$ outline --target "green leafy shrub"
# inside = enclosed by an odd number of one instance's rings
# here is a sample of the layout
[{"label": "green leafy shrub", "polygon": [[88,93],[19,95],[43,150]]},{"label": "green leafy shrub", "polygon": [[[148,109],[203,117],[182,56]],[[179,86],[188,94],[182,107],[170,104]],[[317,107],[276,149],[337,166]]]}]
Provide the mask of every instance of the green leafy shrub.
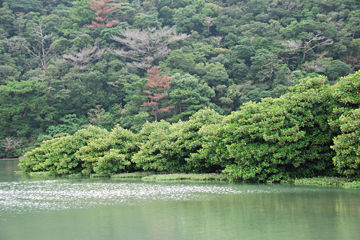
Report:
[{"label": "green leafy shrub", "polygon": [[331,159],[334,155],[330,148],[334,134],[328,123],[329,113],[333,103],[329,90],[329,85],[324,85],[326,77],[304,79],[298,86],[290,88],[291,92],[276,99],[269,98],[263,99],[261,103],[248,102],[240,110],[226,117],[223,123],[217,126],[206,126],[202,133],[207,135],[203,144],[205,149],[198,151],[215,163],[226,162],[226,167],[224,172],[229,174],[233,179],[239,179],[249,181],[278,181],[298,177],[305,177],[332,174]]},{"label": "green leafy shrub", "polygon": [[[143,139],[139,146],[140,147],[140,151],[134,155],[133,160],[141,167],[145,170],[151,170],[177,172],[214,172],[217,168],[209,165],[204,161],[200,161],[196,158],[192,157],[192,154],[196,154],[202,146],[202,141],[201,137],[198,133],[202,126],[213,123],[219,123],[223,118],[213,110],[207,109],[199,111],[191,117],[189,121],[185,122],[181,121],[177,123],[171,124],[164,122],[147,123],[139,134],[139,139]],[[149,130],[151,131],[151,134],[147,135]]]},{"label": "green leafy shrub", "polygon": [[340,117],[340,124],[341,134],[334,138],[334,145],[330,147],[336,152],[336,156],[333,158],[334,164],[339,172],[339,173],[348,177],[360,177],[360,168],[359,170],[360,162],[360,109],[356,109],[344,114]]},{"label": "green leafy shrub", "polygon": [[336,152],[336,156],[333,159],[335,167],[339,173],[348,177],[359,177],[360,175],[360,115],[360,70],[357,73],[341,78],[339,82],[333,87],[333,91],[332,93],[339,103],[338,107],[334,108],[333,112],[339,117],[334,119],[329,123],[333,126],[338,128],[339,133],[334,139],[334,145],[330,147]]},{"label": "green leafy shrub", "polygon": [[87,145],[90,140],[97,138],[103,138],[109,133],[104,129],[94,126],[90,126],[77,132],[74,135],[57,138],[51,140],[45,141],[43,145],[29,152],[24,155],[25,158],[21,160],[19,166],[26,172],[49,171],[54,175],[63,175],[81,172],[83,168],[82,163],[74,154],[82,147]]},{"label": "green leafy shrub", "polygon": [[89,174],[94,172],[98,174],[103,174],[108,175],[119,172],[127,167],[127,171],[128,170],[134,170],[128,168],[131,164],[131,158],[133,154],[137,151],[137,147],[134,141],[134,134],[130,131],[124,129],[118,125],[113,128],[111,132],[102,138],[92,139],[87,145],[80,148],[76,155],[77,159],[79,159],[82,163],[83,170],[82,171],[83,174]]},{"label": "green leafy shrub", "polygon": [[169,146],[171,140],[170,135],[176,126],[162,120],[163,121],[150,123],[145,123],[142,129],[138,135],[138,145],[140,149],[133,157],[133,161],[140,167],[146,171],[148,170],[157,171],[176,171],[180,166],[179,160],[171,150],[171,146]]},{"label": "green leafy shrub", "polygon": [[189,121],[185,123],[177,136],[175,143],[181,153],[182,158],[184,158],[187,162],[188,167],[187,171],[195,173],[214,172],[223,168],[223,165],[218,165],[212,164],[205,159],[199,152],[203,148],[204,138],[201,134],[201,130],[203,127],[210,126],[221,123],[223,119],[223,117],[213,110],[207,108],[199,111],[192,116]]}]

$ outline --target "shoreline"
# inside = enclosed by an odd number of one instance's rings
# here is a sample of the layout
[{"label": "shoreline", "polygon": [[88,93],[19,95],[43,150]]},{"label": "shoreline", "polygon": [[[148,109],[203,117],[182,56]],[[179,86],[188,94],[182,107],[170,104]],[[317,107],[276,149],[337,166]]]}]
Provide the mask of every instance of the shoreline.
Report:
[{"label": "shoreline", "polygon": [[19,160],[19,158],[0,158],[0,161],[11,160]]},{"label": "shoreline", "polygon": [[[158,174],[150,172],[134,172],[132,173],[121,173],[112,175],[92,174],[86,177],[94,178],[100,178],[123,179],[135,179],[143,181],[156,181],[160,182],[171,181],[181,181],[204,182],[222,182],[235,183],[229,177],[228,175],[219,173],[194,174],[190,173],[180,173]],[[359,179],[352,179],[337,177],[323,177],[304,178],[276,181],[275,182],[269,181],[260,184],[282,184],[305,185],[331,187],[354,188],[360,188],[360,183]],[[31,177],[47,177],[51,176],[50,172],[32,172],[27,174]],[[61,176],[64,178],[81,178],[86,176],[83,175],[78,173],[78,174],[67,175]],[[16,174],[20,175],[25,174],[21,171],[16,171],[15,175]]]}]

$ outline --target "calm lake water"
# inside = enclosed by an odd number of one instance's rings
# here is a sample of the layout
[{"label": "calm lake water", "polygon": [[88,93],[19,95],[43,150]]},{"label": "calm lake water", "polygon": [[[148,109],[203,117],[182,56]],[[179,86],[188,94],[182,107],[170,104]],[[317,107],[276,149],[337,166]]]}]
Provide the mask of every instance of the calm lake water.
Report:
[{"label": "calm lake water", "polygon": [[238,239],[277,240],[282,239],[351,240],[360,239],[360,190],[339,188],[284,185],[234,184],[220,183],[147,182],[104,179],[61,179],[57,178],[47,179],[26,178],[21,176],[14,176],[13,171],[18,169],[18,161],[0,161],[0,240],[7,240],[62,240],[67,239],[71,240],[154,239]]}]

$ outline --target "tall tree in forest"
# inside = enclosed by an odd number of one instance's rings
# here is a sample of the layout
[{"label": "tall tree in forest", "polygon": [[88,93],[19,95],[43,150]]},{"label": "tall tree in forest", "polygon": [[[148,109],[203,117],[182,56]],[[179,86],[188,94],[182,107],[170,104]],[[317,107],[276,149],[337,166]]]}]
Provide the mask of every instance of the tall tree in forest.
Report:
[{"label": "tall tree in forest", "polygon": [[174,105],[175,109],[173,117],[167,119],[168,122],[177,122],[181,119],[183,121],[188,120],[189,116],[193,115],[199,110],[209,105],[210,99],[215,97],[215,91],[205,83],[201,84],[198,79],[189,74],[180,75],[180,73],[176,73],[173,77],[171,82],[172,86],[169,95],[170,99],[169,103]]},{"label": "tall tree in forest", "polygon": [[93,21],[92,20],[92,24],[88,27],[94,29],[100,26],[104,26],[108,28],[109,28],[115,25],[120,21],[116,20],[113,20],[109,22],[107,19],[107,15],[111,12],[119,8],[120,6],[121,5],[109,6],[110,2],[114,2],[116,0],[88,0],[89,4],[91,5],[91,9],[95,11],[96,11],[96,18],[97,22]]},{"label": "tall tree in forest", "polygon": [[173,106],[168,106],[163,108],[159,108],[158,106],[160,101],[161,100],[168,95],[167,91],[170,87],[171,82],[170,81],[171,78],[168,73],[160,76],[161,69],[157,68],[157,66],[154,66],[147,71],[149,80],[147,84],[148,87],[152,88],[156,92],[152,92],[148,90],[144,90],[144,92],[148,94],[148,96],[151,100],[152,101],[145,102],[140,106],[145,108],[143,109],[146,110],[146,107],[152,107],[152,113],[155,117],[155,121],[157,121],[157,114],[160,112],[168,111],[173,108],[175,107]]}]

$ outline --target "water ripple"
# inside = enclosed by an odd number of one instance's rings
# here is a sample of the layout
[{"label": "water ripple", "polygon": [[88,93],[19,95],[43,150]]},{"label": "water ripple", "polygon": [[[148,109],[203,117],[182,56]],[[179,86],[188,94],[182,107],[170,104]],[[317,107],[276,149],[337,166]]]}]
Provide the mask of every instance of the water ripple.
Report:
[{"label": "water ripple", "polygon": [[163,201],[174,200],[205,200],[217,195],[228,194],[239,194],[245,192],[227,186],[183,184],[123,183],[72,183],[65,180],[47,180],[45,181],[0,182],[0,211],[12,210],[17,212],[40,209],[55,210],[59,210],[75,208],[86,208],[98,205],[105,205],[126,204],[130,205],[137,204],[144,202],[163,200]]}]

